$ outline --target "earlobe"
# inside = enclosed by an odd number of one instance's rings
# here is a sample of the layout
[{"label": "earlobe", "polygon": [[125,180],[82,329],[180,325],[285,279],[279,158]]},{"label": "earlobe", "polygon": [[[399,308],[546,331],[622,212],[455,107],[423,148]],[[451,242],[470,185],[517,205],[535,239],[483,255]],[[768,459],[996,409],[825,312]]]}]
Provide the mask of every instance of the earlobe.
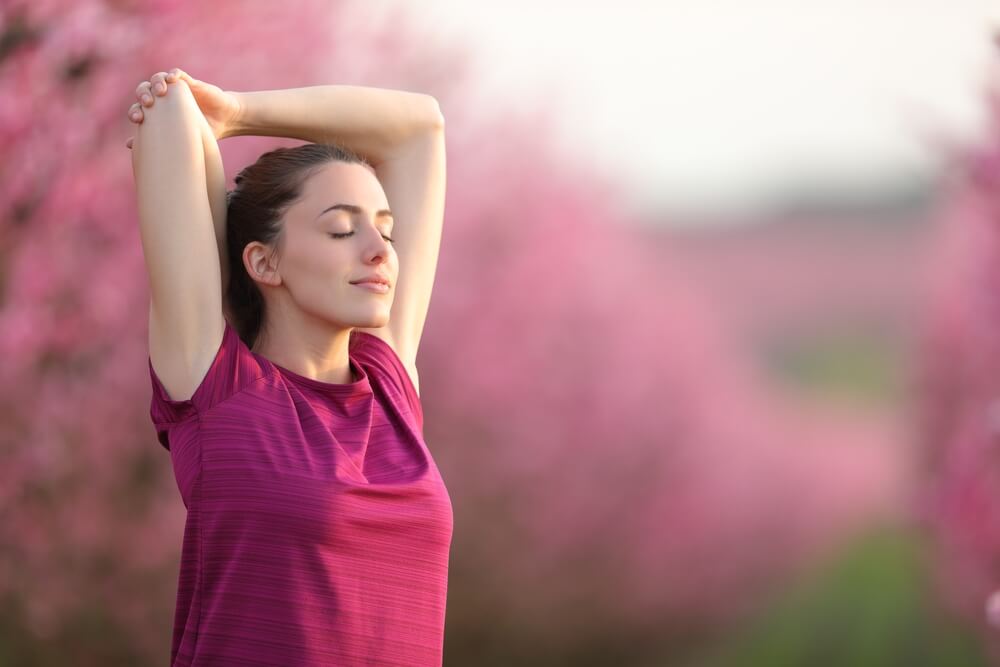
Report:
[{"label": "earlobe", "polygon": [[259,280],[271,286],[276,286],[280,285],[282,281],[277,269],[271,269],[258,267],[254,272]]}]

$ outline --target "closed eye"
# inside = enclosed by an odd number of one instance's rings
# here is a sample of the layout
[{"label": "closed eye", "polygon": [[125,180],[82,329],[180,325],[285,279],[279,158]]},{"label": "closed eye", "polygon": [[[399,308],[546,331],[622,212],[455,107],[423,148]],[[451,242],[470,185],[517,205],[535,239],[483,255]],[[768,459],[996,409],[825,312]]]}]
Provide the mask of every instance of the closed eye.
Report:
[{"label": "closed eye", "polygon": [[[346,233],[330,233],[329,235],[335,238],[343,238],[348,237],[353,235],[354,233],[353,231]],[[383,234],[383,238],[384,238],[391,243],[394,243],[394,239],[391,238]]]}]

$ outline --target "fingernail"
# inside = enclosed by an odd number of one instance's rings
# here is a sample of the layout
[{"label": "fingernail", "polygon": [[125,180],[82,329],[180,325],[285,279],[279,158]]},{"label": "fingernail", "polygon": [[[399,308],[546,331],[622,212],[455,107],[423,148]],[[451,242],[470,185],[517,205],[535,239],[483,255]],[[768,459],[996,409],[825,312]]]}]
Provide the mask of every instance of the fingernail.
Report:
[{"label": "fingernail", "polygon": [[152,99],[149,95],[145,94],[142,95],[142,100],[144,103],[148,103],[152,101]]}]

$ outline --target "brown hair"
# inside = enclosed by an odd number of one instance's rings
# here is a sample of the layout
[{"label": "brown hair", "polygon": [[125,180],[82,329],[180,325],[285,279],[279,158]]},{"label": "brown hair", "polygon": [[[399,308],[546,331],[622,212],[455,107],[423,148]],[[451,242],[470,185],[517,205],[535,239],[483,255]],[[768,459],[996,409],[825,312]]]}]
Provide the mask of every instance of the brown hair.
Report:
[{"label": "brown hair", "polygon": [[260,290],[243,265],[243,251],[248,244],[255,241],[271,246],[279,257],[284,246],[285,228],[283,217],[288,208],[300,197],[304,184],[312,174],[325,164],[336,161],[369,165],[363,157],[340,145],[311,143],[291,148],[279,148],[263,153],[256,162],[243,168],[235,177],[235,189],[227,192],[226,244],[231,280],[224,296],[234,327],[245,344],[252,348],[260,333],[266,317],[266,304]]}]

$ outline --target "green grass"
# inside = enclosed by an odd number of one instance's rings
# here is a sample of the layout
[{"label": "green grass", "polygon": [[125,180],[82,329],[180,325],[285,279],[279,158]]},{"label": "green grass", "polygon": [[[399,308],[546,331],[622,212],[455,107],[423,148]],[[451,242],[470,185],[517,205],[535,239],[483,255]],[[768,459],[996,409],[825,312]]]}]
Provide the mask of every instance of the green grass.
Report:
[{"label": "green grass", "polygon": [[922,542],[916,535],[895,529],[873,532],[834,557],[809,577],[792,586],[770,609],[734,634],[728,635],[718,650],[689,664],[693,667],[812,667],[827,666],[874,667],[980,667],[988,664],[973,630],[943,612],[930,597]]},{"label": "green grass", "polygon": [[904,341],[865,331],[831,331],[808,336],[794,336],[770,340],[762,344],[760,352],[765,371],[779,383],[796,391],[835,402],[892,405],[899,401],[903,393]]}]

